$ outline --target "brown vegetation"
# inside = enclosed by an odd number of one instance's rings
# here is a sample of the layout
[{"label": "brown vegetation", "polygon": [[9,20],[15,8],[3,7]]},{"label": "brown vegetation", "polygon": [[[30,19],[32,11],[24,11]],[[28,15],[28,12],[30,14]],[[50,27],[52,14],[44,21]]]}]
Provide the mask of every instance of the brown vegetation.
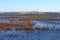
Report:
[{"label": "brown vegetation", "polygon": [[4,13],[8,14],[9,13],[11,15],[9,16],[0,16],[0,18],[6,18],[10,20],[11,19],[24,20],[22,21],[33,20],[60,20],[60,17],[59,19],[55,18],[51,18],[49,17],[45,18],[40,16],[11,16],[13,14],[60,14],[60,12],[38,12],[34,11],[36,12],[3,12],[2,15]]},{"label": "brown vegetation", "polygon": [[25,22],[20,22],[16,23],[12,22],[0,22],[0,29],[7,30],[9,30],[15,27],[17,31],[18,30],[23,30],[21,29],[25,30],[29,30],[29,31],[34,29],[32,27],[36,24],[33,22],[23,21]]},{"label": "brown vegetation", "polygon": [[37,30],[41,30],[43,29],[39,26],[36,26],[35,29]]},{"label": "brown vegetation", "polygon": [[[0,29],[7,30],[12,30],[12,28],[15,28],[17,30],[23,30],[28,31],[26,32],[32,31],[36,29],[37,30],[49,30],[49,27],[47,26],[42,27],[38,26],[34,27],[36,28],[33,27],[36,23],[29,21],[23,21],[21,22],[15,22],[17,23],[13,22],[0,22]],[[60,29],[56,29],[54,25],[50,30],[58,30]]]},{"label": "brown vegetation", "polygon": [[[57,18],[50,18],[50,17],[47,17],[47,18],[41,17],[41,16],[0,16],[0,18],[7,18],[9,20],[9,22],[0,22],[0,29],[4,29],[4,30],[11,30],[14,27],[16,28],[16,30],[22,30],[22,29],[27,31],[27,30],[30,31],[33,30],[33,27],[35,24],[34,22],[28,22],[32,20],[50,20],[51,21],[51,20],[60,20],[60,18],[58,19]],[[60,12],[9,12],[9,15],[11,13],[11,14],[16,14],[17,13],[17,14],[53,14],[54,13],[54,14],[60,14]],[[48,27],[43,27],[43,28],[36,27],[35,29],[37,29],[37,30],[48,30],[49,28]],[[19,21],[22,20],[23,22],[18,22],[16,20],[19,20]],[[51,28],[51,30],[54,28]],[[15,19],[17,19],[15,20]]]},{"label": "brown vegetation", "polygon": [[49,30],[49,27],[43,27],[42,30]]},{"label": "brown vegetation", "polygon": [[23,17],[19,16],[18,17],[16,16],[0,16],[0,18],[6,18],[10,21],[15,21],[15,19],[21,21],[19,20],[26,21],[37,20],[60,20],[60,17],[59,19],[57,18],[53,18],[49,17],[45,18],[40,16],[21,16]]}]

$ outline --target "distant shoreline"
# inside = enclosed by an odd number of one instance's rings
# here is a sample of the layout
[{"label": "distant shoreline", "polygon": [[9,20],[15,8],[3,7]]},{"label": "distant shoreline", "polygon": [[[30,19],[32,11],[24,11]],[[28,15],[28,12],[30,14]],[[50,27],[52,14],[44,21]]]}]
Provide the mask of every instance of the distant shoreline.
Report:
[{"label": "distant shoreline", "polygon": [[0,12],[0,14],[2,14],[6,13],[7,15],[7,13],[12,14],[60,14],[60,12],[39,12],[35,11],[37,12],[34,11],[32,12]]}]

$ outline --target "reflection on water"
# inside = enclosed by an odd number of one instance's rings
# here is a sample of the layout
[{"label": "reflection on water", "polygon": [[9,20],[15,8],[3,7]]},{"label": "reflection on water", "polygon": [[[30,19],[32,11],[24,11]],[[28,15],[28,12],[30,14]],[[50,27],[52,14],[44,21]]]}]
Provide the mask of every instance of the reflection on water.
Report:
[{"label": "reflection on water", "polygon": [[28,33],[25,31],[24,30],[18,31],[15,30],[9,31],[0,30],[0,40],[60,40],[60,32],[58,31],[53,31],[49,30],[47,31],[39,30],[35,30],[32,32]]},{"label": "reflection on water", "polygon": [[[8,31],[0,30],[0,40],[60,40],[60,31],[53,30],[55,31],[49,30],[46,31],[42,30],[35,30],[31,32],[29,32],[29,33],[23,30],[18,31],[20,30],[16,31],[15,29],[10,30],[12,31]],[[47,26],[48,24],[48,27],[56,26],[56,27],[60,26],[60,24],[56,24],[60,22],[60,21],[32,21],[37,23],[36,24],[34,27],[37,26],[44,27],[42,26]]]},{"label": "reflection on water", "polygon": [[[36,29],[31,32],[28,32],[24,30],[18,30],[17,32],[15,28],[13,28],[13,29],[9,31],[8,29],[8,31],[2,30],[0,30],[0,40],[60,40],[60,29],[59,31],[55,30],[36,30]],[[50,28],[54,26],[57,28],[60,28],[60,21],[44,21],[38,20],[40,21],[37,20],[32,21],[36,23],[33,27],[37,27],[37,26],[41,27],[48,26]],[[8,19],[4,18],[0,18],[0,22],[10,21]],[[52,14],[46,16],[47,15],[41,15],[45,17],[49,16],[49,17],[52,16],[50,17],[53,17],[53,15],[51,16],[51,15]],[[13,16],[25,16],[21,14],[21,15],[14,14]],[[9,16],[8,14],[0,14],[2,16]],[[27,15],[26,13],[25,17],[26,15],[29,16],[34,16],[32,15]],[[40,15],[34,15],[37,16],[42,16]],[[11,16],[13,15],[10,15],[10,17]],[[55,16],[56,18],[56,15]],[[59,16],[60,18],[60,15]]]},{"label": "reflection on water", "polygon": [[41,27],[46,26],[51,27],[55,26],[56,28],[60,27],[60,21],[33,21],[37,23],[36,24],[35,26],[40,26]]}]

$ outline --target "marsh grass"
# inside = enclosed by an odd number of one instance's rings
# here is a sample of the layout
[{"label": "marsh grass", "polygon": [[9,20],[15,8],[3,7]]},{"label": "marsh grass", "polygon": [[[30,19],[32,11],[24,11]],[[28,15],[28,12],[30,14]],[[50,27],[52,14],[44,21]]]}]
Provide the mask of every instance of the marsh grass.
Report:
[{"label": "marsh grass", "polygon": [[[46,21],[49,21],[50,20],[50,21],[53,21],[53,20],[60,20],[60,19],[57,19],[57,18],[51,18],[51,17],[47,17],[47,18],[41,16],[0,16],[0,18],[6,18],[9,22],[0,22],[0,29],[3,29],[3,30],[10,30],[15,27],[16,30],[29,30],[30,31],[30,30],[34,30],[34,28],[33,27],[34,25],[37,25],[34,22],[30,22],[35,20],[46,20]],[[36,27],[35,29],[37,29],[37,30],[48,30],[49,29],[48,27],[43,27],[44,28]],[[31,13],[31,15],[35,13],[36,14],[36,13],[39,14],[39,12],[26,12],[30,14]],[[43,14],[54,14],[50,12],[45,12],[45,13],[43,12]],[[23,22],[20,22],[20,21],[23,21]],[[51,28],[51,31],[53,28]],[[55,14],[57,14],[56,12]],[[11,12],[12,13],[12,12]],[[13,13],[14,14],[14,13]],[[12,15],[12,14],[11,14]],[[55,29],[55,28],[54,29]],[[58,30],[58,29],[57,30]]]},{"label": "marsh grass", "polygon": [[60,29],[59,28],[55,28],[55,26],[54,26],[50,29],[49,28],[49,26],[43,26],[45,27],[36,26],[34,29],[34,25],[36,25],[36,23],[31,21],[24,21],[20,22],[16,22],[18,23],[12,22],[0,22],[0,29],[8,31],[9,29],[10,31],[14,29],[11,28],[15,28],[17,32],[18,30],[22,31],[20,30],[26,30],[24,31],[30,32],[36,30],[43,30],[47,31],[47,30],[53,30],[60,31]]}]

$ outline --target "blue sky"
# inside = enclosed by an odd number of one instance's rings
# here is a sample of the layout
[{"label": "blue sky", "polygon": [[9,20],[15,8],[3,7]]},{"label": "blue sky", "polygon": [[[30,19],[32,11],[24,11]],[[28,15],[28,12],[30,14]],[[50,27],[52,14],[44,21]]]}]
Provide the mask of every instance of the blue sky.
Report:
[{"label": "blue sky", "polygon": [[51,12],[56,11],[54,12],[59,11],[60,11],[60,0],[0,0],[0,11],[4,12],[17,11],[53,11]]}]

